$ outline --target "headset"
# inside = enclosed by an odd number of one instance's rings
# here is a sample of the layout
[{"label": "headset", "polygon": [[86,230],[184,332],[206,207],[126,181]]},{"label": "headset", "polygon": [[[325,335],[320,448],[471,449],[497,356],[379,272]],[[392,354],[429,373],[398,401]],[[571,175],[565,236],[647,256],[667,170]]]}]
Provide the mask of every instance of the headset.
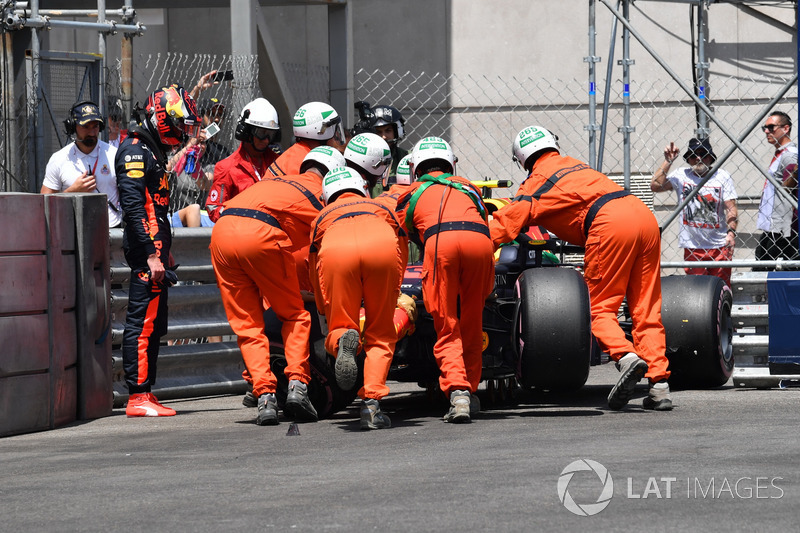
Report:
[{"label": "headset", "polygon": [[236,140],[251,143],[253,143],[253,138],[252,131],[249,124],[244,121],[250,116],[250,110],[246,109],[240,116],[235,129],[234,136]]},{"label": "headset", "polygon": [[[86,105],[92,105],[99,108],[96,103],[90,100],[84,100],[74,104],[70,109],[67,117],[64,121],[65,130],[67,135],[72,135],[76,134],[76,130],[77,120],[75,114],[75,110],[81,106]],[[105,127],[104,121],[100,121],[100,131],[102,132]]]}]

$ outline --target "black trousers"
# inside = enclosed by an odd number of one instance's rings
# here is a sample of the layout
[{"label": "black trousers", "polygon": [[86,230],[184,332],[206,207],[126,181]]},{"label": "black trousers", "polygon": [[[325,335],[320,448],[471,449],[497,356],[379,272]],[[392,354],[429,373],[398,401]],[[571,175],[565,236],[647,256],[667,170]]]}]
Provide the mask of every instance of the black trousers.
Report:
[{"label": "black trousers", "polygon": [[[794,260],[798,259],[798,247],[797,243],[798,237],[796,230],[792,230],[790,237],[784,237],[781,233],[765,232],[761,234],[755,253],[756,260],[776,260],[781,259],[790,260]],[[753,271],[768,271],[775,270],[775,267],[755,267]]]},{"label": "black trousers", "polygon": [[129,394],[149,392],[156,379],[160,337],[167,332],[168,316],[168,287],[150,282],[148,269],[131,271],[126,324],[123,336],[122,347],[123,366]]}]

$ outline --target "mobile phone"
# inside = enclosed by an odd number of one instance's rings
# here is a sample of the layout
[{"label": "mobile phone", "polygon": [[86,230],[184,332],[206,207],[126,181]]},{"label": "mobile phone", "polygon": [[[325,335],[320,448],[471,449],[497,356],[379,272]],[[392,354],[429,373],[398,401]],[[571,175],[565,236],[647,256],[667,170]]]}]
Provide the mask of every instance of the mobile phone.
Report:
[{"label": "mobile phone", "polygon": [[214,81],[226,81],[234,79],[233,72],[232,70],[227,70],[225,71],[217,71],[214,75],[212,79]]},{"label": "mobile phone", "polygon": [[212,122],[204,129],[204,131],[206,135],[206,140],[210,139],[212,137],[217,134],[220,130],[220,128],[217,124]]}]

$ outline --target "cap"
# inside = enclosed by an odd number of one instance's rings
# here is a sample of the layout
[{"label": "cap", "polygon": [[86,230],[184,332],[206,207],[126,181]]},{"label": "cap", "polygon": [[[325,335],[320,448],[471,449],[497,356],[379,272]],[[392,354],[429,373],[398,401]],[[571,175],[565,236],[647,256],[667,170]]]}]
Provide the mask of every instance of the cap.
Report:
[{"label": "cap", "polygon": [[687,151],[683,155],[684,160],[688,162],[688,158],[692,155],[695,155],[701,158],[709,154],[714,162],[717,159],[714,153],[709,140],[707,139],[701,139],[693,138],[690,139]]},{"label": "cap", "polygon": [[97,106],[93,103],[85,103],[73,109],[73,114],[75,119],[75,123],[78,125],[84,126],[93,121],[97,121],[104,124],[104,121]]},{"label": "cap", "polygon": [[204,98],[199,101],[197,106],[199,114],[202,116],[207,115],[211,115],[224,114],[225,110],[225,105],[220,102],[217,98]]}]

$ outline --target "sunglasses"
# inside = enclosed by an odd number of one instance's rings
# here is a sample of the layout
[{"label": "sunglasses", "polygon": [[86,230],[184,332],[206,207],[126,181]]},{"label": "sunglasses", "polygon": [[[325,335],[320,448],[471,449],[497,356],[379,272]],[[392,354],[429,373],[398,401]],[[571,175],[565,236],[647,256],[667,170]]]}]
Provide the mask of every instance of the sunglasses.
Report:
[{"label": "sunglasses", "polygon": [[769,124],[767,125],[762,125],[761,129],[766,132],[772,132],[777,128],[785,126],[786,125]]},{"label": "sunglasses", "polygon": [[253,136],[258,139],[263,141],[269,139],[271,142],[274,131],[266,128],[256,127],[253,130]]}]

